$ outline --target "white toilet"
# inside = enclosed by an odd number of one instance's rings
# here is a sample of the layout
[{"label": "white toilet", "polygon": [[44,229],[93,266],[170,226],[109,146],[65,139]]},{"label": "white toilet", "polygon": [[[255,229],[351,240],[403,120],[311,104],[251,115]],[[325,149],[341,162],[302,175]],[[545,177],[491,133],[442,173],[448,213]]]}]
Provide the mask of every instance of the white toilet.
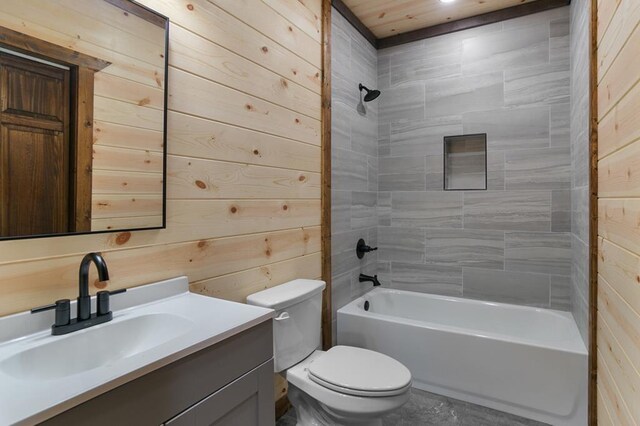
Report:
[{"label": "white toilet", "polygon": [[336,346],[325,352],[320,350],[321,333],[322,292],[326,285],[323,281],[299,279],[248,296],[246,303],[274,309],[276,313],[274,324],[274,349],[275,371],[284,374],[289,384],[288,398],[297,411],[298,426],[351,425],[380,425],[382,416],[400,407],[408,401],[411,387],[411,373],[404,365],[385,355],[365,349],[347,346]]}]

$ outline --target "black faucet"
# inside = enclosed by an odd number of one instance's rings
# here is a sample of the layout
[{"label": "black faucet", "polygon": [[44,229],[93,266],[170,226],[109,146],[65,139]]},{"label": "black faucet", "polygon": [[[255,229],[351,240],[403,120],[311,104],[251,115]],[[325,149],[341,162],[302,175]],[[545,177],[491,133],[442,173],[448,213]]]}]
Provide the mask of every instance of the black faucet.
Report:
[{"label": "black faucet", "polygon": [[99,281],[105,281],[109,280],[108,268],[104,259],[99,253],[89,253],[82,259],[79,270],[79,295],[77,299],[77,317],[71,321],[70,316],[70,299],[65,299],[59,300],[54,304],[32,309],[30,313],[36,313],[51,309],[55,309],[55,322],[52,326],[52,335],[61,335],[110,321],[113,317],[112,313],[109,308],[110,295],[113,295],[125,292],[126,289],[111,291],[99,291],[97,294],[97,313],[91,314],[91,297],[89,293],[89,270],[91,263],[95,263],[98,273]]},{"label": "black faucet", "polygon": [[376,286],[380,286],[381,285],[379,281],[378,280],[378,276],[376,275],[372,276],[366,275],[361,273],[359,276],[359,282],[372,282],[374,287]]},{"label": "black faucet", "polygon": [[109,276],[108,269],[103,257],[97,253],[89,253],[82,259],[79,270],[79,296],[77,299],[77,317],[78,321],[86,320],[91,317],[91,299],[89,293],[89,286],[88,282],[89,276],[89,269],[92,262],[95,264],[98,272],[99,281],[109,281]]}]

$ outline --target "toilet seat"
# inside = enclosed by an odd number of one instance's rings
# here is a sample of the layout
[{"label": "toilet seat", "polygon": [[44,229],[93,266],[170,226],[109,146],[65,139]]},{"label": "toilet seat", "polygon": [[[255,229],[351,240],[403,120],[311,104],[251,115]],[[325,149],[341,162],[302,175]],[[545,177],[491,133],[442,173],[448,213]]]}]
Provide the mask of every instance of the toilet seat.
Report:
[{"label": "toilet seat", "polygon": [[347,346],[335,346],[312,361],[308,367],[309,378],[314,382],[329,389],[349,395],[368,397],[383,397],[404,394],[411,385],[411,373],[404,365],[390,357],[380,353],[365,349]]}]

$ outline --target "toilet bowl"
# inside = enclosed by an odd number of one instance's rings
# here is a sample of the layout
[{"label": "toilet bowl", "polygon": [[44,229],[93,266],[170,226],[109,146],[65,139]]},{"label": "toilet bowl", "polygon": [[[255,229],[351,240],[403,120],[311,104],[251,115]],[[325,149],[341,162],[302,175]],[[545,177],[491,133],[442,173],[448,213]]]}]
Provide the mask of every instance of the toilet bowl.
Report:
[{"label": "toilet bowl", "polygon": [[[382,355],[386,359],[376,369],[369,366],[350,371],[356,374],[342,375],[345,370],[362,360],[362,355],[368,356],[381,354],[363,349],[346,346],[336,346],[326,352],[316,351],[303,361],[287,370],[285,376],[289,384],[289,400],[296,409],[298,417],[298,426],[317,425],[374,425],[381,424],[380,417],[399,408],[409,400],[411,385],[411,377],[409,371],[403,365],[389,357]],[[319,378],[314,373],[314,367],[326,361],[327,366],[333,364],[335,368],[330,373],[327,368],[325,379]],[[386,381],[387,385],[381,388],[376,382]],[[336,383],[335,379],[343,379]]]},{"label": "toilet bowl", "polygon": [[371,350],[347,346],[336,346],[325,352],[320,350],[322,293],[326,283],[316,280],[296,280],[250,295],[247,299],[247,303],[271,308],[277,311],[274,321],[274,359],[275,371],[284,375],[289,383],[288,399],[297,411],[297,426],[370,425],[381,425],[381,417],[399,408],[409,400],[411,386],[411,374],[404,365],[390,357]]}]

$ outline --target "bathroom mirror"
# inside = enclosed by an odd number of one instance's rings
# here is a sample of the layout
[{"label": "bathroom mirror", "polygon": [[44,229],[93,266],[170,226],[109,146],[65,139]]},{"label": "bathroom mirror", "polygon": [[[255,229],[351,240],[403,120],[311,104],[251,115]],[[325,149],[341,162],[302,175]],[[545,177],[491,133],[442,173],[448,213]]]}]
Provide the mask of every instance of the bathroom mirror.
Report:
[{"label": "bathroom mirror", "polygon": [[165,223],[166,119],[166,92],[168,19],[130,0],[2,0],[0,26],[0,239],[9,239],[111,231],[163,228]]},{"label": "bathroom mirror", "polygon": [[470,135],[449,136],[444,138],[444,190],[487,190],[487,147],[486,134],[472,134]]}]

